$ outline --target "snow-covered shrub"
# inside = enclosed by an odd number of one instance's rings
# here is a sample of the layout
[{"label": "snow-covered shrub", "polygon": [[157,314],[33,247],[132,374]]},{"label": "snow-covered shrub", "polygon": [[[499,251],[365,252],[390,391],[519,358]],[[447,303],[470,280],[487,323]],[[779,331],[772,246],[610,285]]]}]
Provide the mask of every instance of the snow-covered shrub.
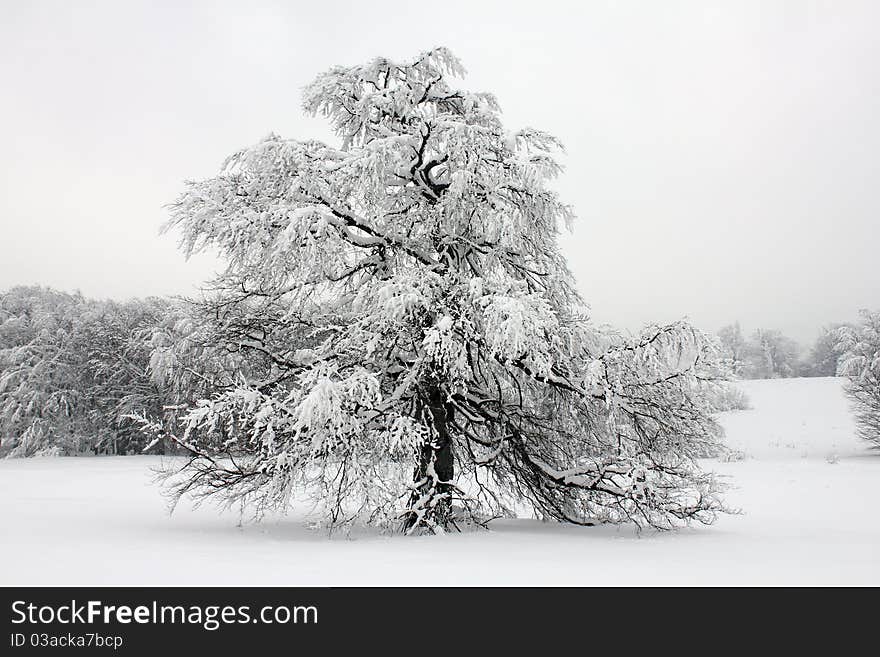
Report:
[{"label": "snow-covered shrub", "polygon": [[736,449],[727,449],[720,453],[719,457],[722,462],[740,462],[745,460],[750,457],[745,451]]},{"label": "snow-covered shrub", "polygon": [[733,383],[719,384],[714,400],[714,407],[716,411],[721,412],[751,409],[751,405],[747,394],[740,388]]},{"label": "snow-covered shrub", "polygon": [[847,395],[853,404],[858,433],[863,438],[880,447],[880,312],[863,310],[861,314],[861,322],[855,327],[844,327],[839,330],[840,345],[844,353],[841,361],[839,373],[849,378],[844,387]]},{"label": "snow-covered shrub", "polygon": [[[173,439],[192,453],[181,471],[168,473],[173,493],[266,509],[286,508],[295,495],[315,500],[332,526],[364,521],[416,530],[442,531],[455,523],[458,509],[478,519],[505,513],[514,504],[530,506],[539,517],[581,524],[632,522],[665,529],[690,521],[711,522],[722,507],[715,477],[699,469],[694,458],[714,448],[720,431],[711,416],[715,349],[711,340],[685,323],[650,327],[634,338],[599,329],[589,321],[557,243],[558,230],[572,221],[572,212],[546,184],[559,170],[556,139],[534,129],[505,130],[495,97],[449,86],[462,66],[442,47],[404,63],[378,58],[362,66],[334,67],[305,89],[305,110],[328,118],[340,139],[339,146],[270,137],[229,157],[217,177],[190,183],[173,206],[169,227],[180,231],[187,255],[209,247],[224,256],[228,267],[212,284],[196,323],[208,338],[208,357],[222,363],[213,391],[179,409]],[[171,377],[183,369],[170,358]],[[162,436],[170,431],[144,420]]]}]

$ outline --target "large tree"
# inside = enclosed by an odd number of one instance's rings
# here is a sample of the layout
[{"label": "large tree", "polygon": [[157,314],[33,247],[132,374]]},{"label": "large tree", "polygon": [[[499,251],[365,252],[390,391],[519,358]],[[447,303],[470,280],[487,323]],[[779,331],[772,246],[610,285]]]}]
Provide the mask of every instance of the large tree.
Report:
[{"label": "large tree", "polygon": [[328,118],[341,141],[338,146],[271,136],[230,156],[217,177],[191,183],[173,205],[169,228],[180,229],[186,254],[212,248],[224,257],[228,267],[212,283],[202,310],[220,349],[248,355],[246,368],[179,414],[186,431],[174,436],[192,456],[171,479],[176,493],[252,504],[256,511],[287,506],[296,495],[315,499],[333,525],[364,520],[415,530],[441,531],[464,517],[480,521],[527,506],[540,517],[574,523],[629,522],[663,528],[694,520],[710,522],[721,508],[713,475],[702,472],[693,459],[715,447],[719,430],[710,416],[713,343],[688,325],[654,326],[631,338],[592,327],[557,244],[558,229],[572,220],[572,212],[546,184],[559,170],[556,139],[536,129],[504,130],[494,96],[455,89],[449,79],[463,73],[458,61],[442,47],[403,63],[379,57],[364,65],[331,68],[305,89],[305,111]]}]

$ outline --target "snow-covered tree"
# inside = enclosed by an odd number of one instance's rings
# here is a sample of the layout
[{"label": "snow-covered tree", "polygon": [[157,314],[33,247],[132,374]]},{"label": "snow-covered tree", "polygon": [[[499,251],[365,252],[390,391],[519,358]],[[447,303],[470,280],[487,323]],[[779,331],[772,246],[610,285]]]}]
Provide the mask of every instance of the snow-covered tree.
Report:
[{"label": "snow-covered tree", "polygon": [[[167,314],[149,328],[149,365],[147,369],[151,385],[162,392],[160,405],[132,404],[124,419],[136,423],[142,433],[152,434],[149,450],[159,445],[162,452],[179,448],[171,439],[181,428],[179,411],[219,391],[231,389],[238,385],[241,376],[259,378],[267,372],[265,355],[255,350],[243,349],[232,340],[235,329],[234,313],[238,306],[199,304],[174,305],[174,312]],[[198,313],[208,313],[212,319],[203,322]]]},{"label": "snow-covered tree", "polygon": [[733,375],[738,376],[742,374],[746,368],[748,356],[748,343],[743,334],[739,322],[735,322],[734,324],[725,326],[718,331],[718,335],[721,345],[721,355],[728,363]]},{"label": "snow-covered tree", "polygon": [[848,378],[845,390],[854,407],[857,427],[861,437],[880,447],[880,312],[863,310],[861,314],[861,322],[855,327],[843,327],[839,330],[840,346],[844,352],[839,372]]},{"label": "snow-covered tree", "polygon": [[[184,313],[176,302],[157,298],[148,298],[113,305],[98,321],[93,323],[93,339],[89,340],[89,363],[94,375],[93,399],[107,436],[93,446],[96,451],[117,454],[136,453],[144,450],[146,438],[139,424],[132,416],[147,414],[154,417],[164,414],[164,409],[176,399],[173,388],[151,372],[156,347],[155,334],[159,328],[179,320]],[[158,442],[150,447],[153,453],[164,453],[175,446]]]},{"label": "snow-covered tree", "polygon": [[843,352],[840,340],[841,329],[855,327],[849,324],[837,323],[822,328],[820,333],[805,360],[802,367],[802,372],[805,376],[828,377],[836,376]]},{"label": "snow-covered tree", "polygon": [[80,320],[85,302],[81,295],[71,295],[36,287],[17,287],[0,295],[0,416],[0,435],[3,439],[3,448],[21,456],[56,453],[70,453],[82,450],[92,428],[88,416],[88,400],[84,392],[86,386],[87,356],[80,347]]},{"label": "snow-covered tree", "polygon": [[340,139],[338,146],[271,136],[230,156],[217,177],[189,183],[174,205],[168,227],[180,230],[185,253],[216,249],[229,265],[213,282],[201,318],[219,350],[248,356],[214,393],[179,412],[184,431],[173,437],[192,454],[181,471],[168,475],[175,494],[251,504],[258,515],[268,508],[286,508],[295,496],[316,500],[333,527],[361,520],[413,530],[441,531],[463,518],[481,521],[526,505],[542,518],[582,524],[633,522],[663,529],[694,520],[710,523],[721,508],[715,477],[700,470],[693,458],[713,450],[719,438],[710,403],[715,351],[712,341],[685,323],[649,327],[635,338],[591,326],[557,243],[557,231],[572,220],[572,212],[546,184],[560,172],[555,138],[536,129],[505,130],[493,95],[461,91],[450,84],[463,68],[447,49],[437,48],[405,63],[378,58],[364,65],[331,68],[305,89],[304,110],[328,118]]},{"label": "snow-covered tree", "polygon": [[763,329],[756,329],[752,335],[749,345],[747,363],[744,373],[747,378],[785,378],[797,376],[799,372],[800,347],[797,343],[777,330]]}]

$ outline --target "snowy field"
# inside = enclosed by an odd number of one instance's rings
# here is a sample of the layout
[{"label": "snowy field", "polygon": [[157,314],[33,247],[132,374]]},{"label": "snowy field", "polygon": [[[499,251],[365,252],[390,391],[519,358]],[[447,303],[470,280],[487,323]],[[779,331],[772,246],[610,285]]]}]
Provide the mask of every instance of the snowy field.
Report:
[{"label": "snowy field", "polygon": [[498,521],[492,530],[436,537],[408,537],[364,534],[346,538],[313,531],[296,515],[238,528],[236,514],[221,515],[208,506],[195,511],[183,504],[171,517],[150,478],[159,458],[139,457],[0,460],[0,585],[586,585],[738,585],[817,584],[880,585],[880,456],[855,438],[848,408],[837,379],[783,379],[742,383],[754,409],[724,414],[728,443],[745,454],[743,460],[726,463],[708,461],[704,464],[729,477],[728,504],[741,508],[742,515],[722,517],[716,525],[670,533],[636,532],[631,528],[580,528],[522,520]]}]

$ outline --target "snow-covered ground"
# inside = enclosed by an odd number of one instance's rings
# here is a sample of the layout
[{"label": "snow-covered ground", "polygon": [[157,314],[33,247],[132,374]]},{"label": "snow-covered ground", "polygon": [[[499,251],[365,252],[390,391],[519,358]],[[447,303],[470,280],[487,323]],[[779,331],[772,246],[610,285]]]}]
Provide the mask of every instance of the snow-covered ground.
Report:
[{"label": "snow-covered ground", "polygon": [[746,454],[743,460],[726,463],[708,461],[704,464],[730,477],[729,505],[741,508],[744,514],[722,517],[716,525],[671,533],[635,532],[630,528],[580,528],[522,520],[498,521],[492,530],[436,537],[361,535],[349,538],[312,531],[296,515],[238,528],[235,514],[218,515],[215,509],[181,507],[170,517],[149,472],[159,459],[143,457],[0,460],[0,584],[165,585],[435,585],[880,584],[880,453],[871,451],[854,437],[852,421],[838,379],[791,379],[742,383],[754,409],[724,414],[730,445]]}]

